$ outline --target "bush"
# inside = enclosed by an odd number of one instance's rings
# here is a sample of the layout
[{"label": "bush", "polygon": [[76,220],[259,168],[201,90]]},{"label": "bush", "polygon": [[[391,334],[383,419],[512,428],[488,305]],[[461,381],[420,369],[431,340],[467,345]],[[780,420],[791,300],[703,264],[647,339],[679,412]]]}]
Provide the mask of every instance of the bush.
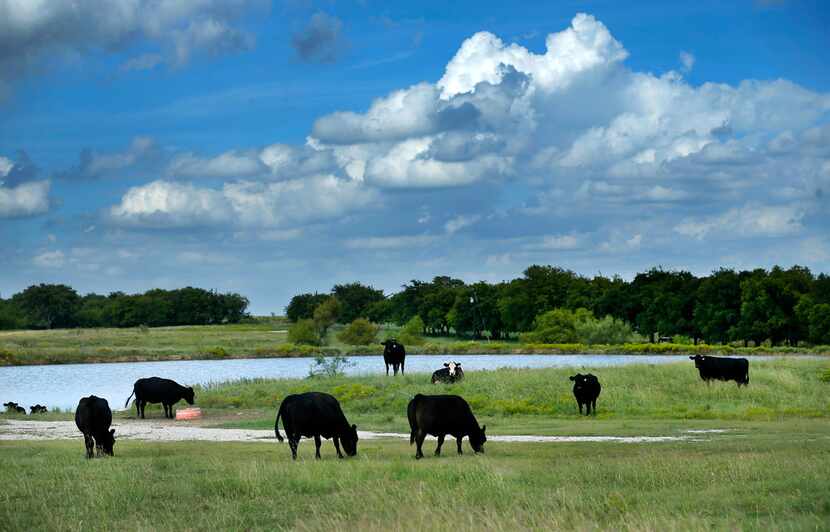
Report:
[{"label": "bush", "polygon": [[320,377],[336,377],[344,374],[346,368],[353,365],[345,356],[338,355],[328,358],[321,354],[315,356],[315,361],[309,370],[309,378]]},{"label": "bush", "polygon": [[357,318],[336,335],[341,342],[351,345],[367,345],[375,343],[379,329],[377,325],[373,324],[364,318]]},{"label": "bush", "polygon": [[577,319],[574,313],[567,309],[557,308],[539,315],[534,321],[534,330],[520,335],[520,341],[524,343],[543,343],[547,344],[558,343],[574,343],[578,341],[576,330],[576,323]]},{"label": "bush", "polygon": [[313,320],[309,319],[301,319],[289,327],[288,332],[288,341],[294,344],[300,344],[317,346],[321,345],[321,337],[317,326]]},{"label": "bush", "polygon": [[423,337],[423,331],[425,326],[423,321],[419,315],[415,315],[401,328],[398,340],[405,345],[422,345],[426,342]]},{"label": "bush", "polygon": [[578,341],[582,343],[590,345],[599,344],[620,344],[639,341],[642,339],[631,328],[627,323],[611,316],[607,316],[598,320],[593,318],[575,323],[575,330]]}]

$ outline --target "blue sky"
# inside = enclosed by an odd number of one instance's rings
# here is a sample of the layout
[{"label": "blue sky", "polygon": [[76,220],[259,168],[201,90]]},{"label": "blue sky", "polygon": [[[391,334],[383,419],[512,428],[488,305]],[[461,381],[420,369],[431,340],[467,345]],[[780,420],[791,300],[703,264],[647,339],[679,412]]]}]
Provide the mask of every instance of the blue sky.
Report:
[{"label": "blue sky", "polygon": [[632,274],[655,265],[704,273],[721,266],[748,268],[798,264],[830,272],[830,61],[830,10],[824,2],[643,2],[624,7],[618,2],[500,2],[408,3],[239,0],[89,0],[75,1],[0,0],[0,293],[5,297],[36,282],[65,282],[86,293],[192,285],[247,294],[256,313],[279,312],[295,292],[328,290],[334,283],[358,280],[392,292],[409,279],[448,274],[470,281],[512,279],[531,263],[557,264],[585,274]]}]

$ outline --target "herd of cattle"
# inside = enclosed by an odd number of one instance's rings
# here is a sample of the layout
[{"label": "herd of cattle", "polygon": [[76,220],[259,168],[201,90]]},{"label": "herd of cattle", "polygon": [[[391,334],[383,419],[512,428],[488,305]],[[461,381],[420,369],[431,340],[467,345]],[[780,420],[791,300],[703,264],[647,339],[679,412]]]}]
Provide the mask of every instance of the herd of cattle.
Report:
[{"label": "herd of cattle", "polygon": [[[26,409],[15,402],[7,402],[2,405],[6,408],[6,412],[10,413],[21,414],[26,415]],[[39,414],[49,412],[46,406],[38,404],[29,407],[30,409],[30,415]]]},{"label": "herd of cattle", "polygon": [[[320,458],[321,438],[332,439],[338,456],[342,459],[341,444],[347,456],[354,456],[357,452],[358,433],[356,425],[349,423],[336,397],[320,392],[287,395],[280,404],[275,421],[275,436],[279,442],[285,441],[279,430],[279,422],[282,421],[293,459],[297,458],[297,449],[301,437],[313,438],[316,446],[316,458]],[[423,395],[419,393],[412,398],[407,407],[407,416],[410,427],[410,445],[416,444],[416,460],[423,457],[422,446],[427,434],[438,438],[434,455],[439,456],[445,438],[449,435],[456,438],[458,454],[462,454],[462,439],[467,436],[474,453],[483,453],[486,440],[485,427],[479,425],[469,405],[462,397],[455,395]],[[113,455],[115,429],[111,429],[112,415],[108,402],[103,398],[92,396],[81,398],[75,413],[75,423],[84,436],[87,457],[92,459],[94,447],[97,454]],[[125,404],[125,409],[134,395],[137,416],[143,419],[146,403],[162,404],[166,418],[173,418],[173,405],[183,399],[192,406],[195,400],[194,390],[167,379],[152,377],[137,380]],[[693,360],[701,378],[707,383],[711,380],[733,380],[740,386],[749,384],[749,360],[742,358],[725,358],[697,355],[688,358]],[[602,388],[598,378],[591,374],[577,374],[569,378],[573,383],[573,392],[581,415],[585,405],[585,415],[596,414],[596,402]],[[390,364],[396,376],[399,367],[403,375],[405,352],[403,345],[393,340],[385,341],[384,361],[388,371]],[[452,384],[463,379],[464,374],[460,363],[451,360],[432,374],[431,382]],[[8,412],[25,414],[25,410],[16,403],[4,403]],[[42,405],[32,406],[32,413],[47,410]]]}]

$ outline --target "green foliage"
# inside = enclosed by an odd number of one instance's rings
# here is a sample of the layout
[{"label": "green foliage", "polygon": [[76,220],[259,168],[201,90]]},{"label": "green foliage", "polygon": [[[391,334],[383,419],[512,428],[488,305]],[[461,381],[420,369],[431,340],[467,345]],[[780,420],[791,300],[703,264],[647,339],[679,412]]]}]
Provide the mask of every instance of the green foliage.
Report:
[{"label": "green foliage", "polygon": [[426,342],[423,337],[423,332],[425,325],[419,315],[415,315],[402,327],[398,336],[398,340],[405,345],[422,345]]},{"label": "green foliage", "polygon": [[315,356],[314,362],[309,370],[309,378],[322,377],[326,377],[331,378],[340,376],[344,374],[346,368],[353,365],[347,358],[341,355],[337,355],[330,357],[326,357],[321,354]]},{"label": "green foliage", "polygon": [[316,308],[330,296],[324,294],[310,293],[306,293],[293,296],[286,308],[286,317],[292,322],[296,322],[301,319],[312,319]]},{"label": "green foliage", "polygon": [[601,319],[595,319],[593,318],[576,321],[575,326],[576,336],[579,342],[589,345],[602,344],[622,344],[628,342],[639,341],[639,335],[633,332],[630,325],[619,319],[613,317],[609,315]]},{"label": "green foliage", "polygon": [[314,320],[306,319],[301,319],[289,327],[287,335],[289,342],[296,344],[318,346],[322,344],[320,332]]},{"label": "green foliage", "polygon": [[214,347],[206,350],[205,353],[207,356],[207,358],[222,359],[227,358],[228,354],[224,348],[220,347]]},{"label": "green foliage", "polygon": [[384,300],[383,292],[356,282],[351,284],[335,285],[331,292],[340,304],[339,316],[338,317],[341,322],[348,323],[353,321],[358,318],[367,318],[370,305],[378,302]]},{"label": "green foliage", "polygon": [[337,338],[342,342],[351,345],[367,345],[375,343],[378,335],[379,327],[364,318],[357,318],[337,334]]},{"label": "green foliage", "polygon": [[534,322],[534,328],[532,332],[524,333],[520,335],[520,341],[527,343],[576,343],[578,339],[576,328],[577,318],[574,312],[567,309],[558,308],[546,312],[538,316]]},{"label": "green foliage", "polygon": [[315,308],[313,321],[318,331],[321,341],[325,338],[329,328],[336,323],[341,310],[341,306],[338,300],[333,296],[328,298]]}]

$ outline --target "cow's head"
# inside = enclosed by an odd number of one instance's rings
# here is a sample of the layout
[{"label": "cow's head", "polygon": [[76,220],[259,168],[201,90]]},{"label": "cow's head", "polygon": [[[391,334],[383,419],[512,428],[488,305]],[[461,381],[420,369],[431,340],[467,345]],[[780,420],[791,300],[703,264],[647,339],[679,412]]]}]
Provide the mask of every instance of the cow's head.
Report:
[{"label": "cow's head", "polygon": [[389,348],[397,344],[397,340],[393,338],[391,338],[381,342],[381,346],[382,345],[386,347]]},{"label": "cow's head", "polygon": [[469,440],[472,447],[475,453],[484,453],[484,449],[483,445],[487,440],[485,432],[486,430],[486,425],[479,427],[478,432],[474,432],[469,435]]},{"label": "cow's head", "polygon": [[457,374],[457,370],[461,368],[461,364],[453,361],[448,362],[444,363],[444,365],[449,371],[449,376],[454,378]]},{"label": "cow's head", "polygon": [[698,354],[697,355],[691,356],[690,355],[689,359],[694,361],[696,366],[694,367],[699,368],[701,364],[705,361],[706,357]]},{"label": "cow's head", "polygon": [[184,392],[184,398],[188,404],[193,405],[195,401],[195,393],[193,388],[191,387],[187,387]]},{"label": "cow's head", "polygon": [[104,433],[104,435],[98,439],[96,439],[96,442],[98,449],[102,453],[110,456],[114,456],[114,452],[113,449],[115,441],[114,435],[115,429],[110,429],[109,432]]},{"label": "cow's head", "polygon": [[356,425],[351,425],[340,437],[340,441],[342,442],[344,450],[348,456],[355,456],[357,453],[357,449],[358,435]]}]

